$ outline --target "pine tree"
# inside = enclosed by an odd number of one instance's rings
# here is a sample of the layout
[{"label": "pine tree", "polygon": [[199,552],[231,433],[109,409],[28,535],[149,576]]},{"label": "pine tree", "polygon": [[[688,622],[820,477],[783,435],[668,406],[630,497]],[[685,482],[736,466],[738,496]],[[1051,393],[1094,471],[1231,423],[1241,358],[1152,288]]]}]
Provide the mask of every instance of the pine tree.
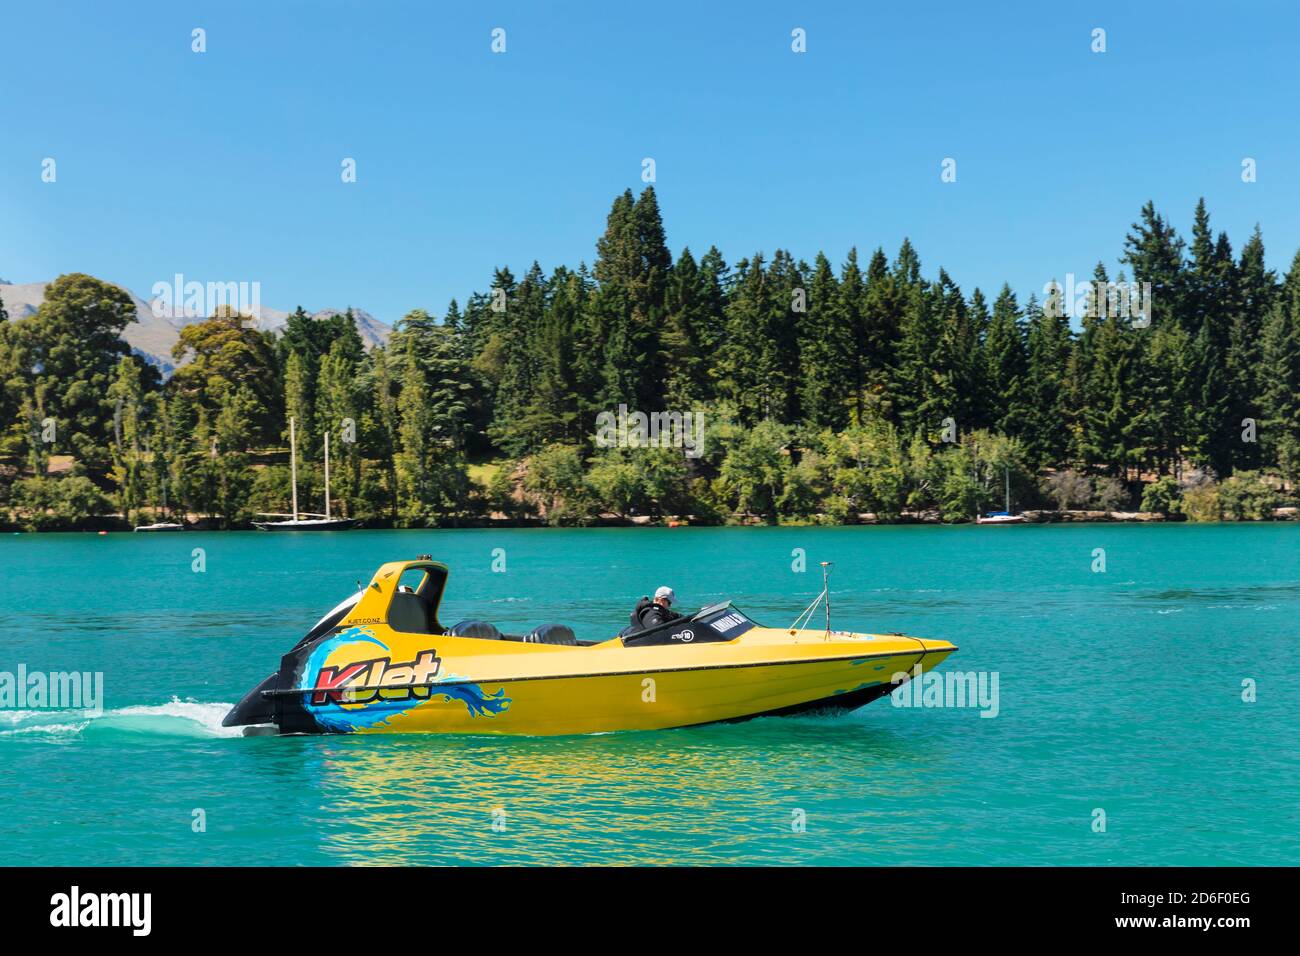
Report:
[{"label": "pine tree", "polygon": [[1097,318],[1090,360],[1086,373],[1084,397],[1086,402],[1079,453],[1088,465],[1116,476],[1124,474],[1135,458],[1136,435],[1141,425],[1138,410],[1139,396],[1132,384],[1132,333],[1126,320],[1113,314]]},{"label": "pine tree", "polygon": [[1267,460],[1278,464],[1290,481],[1300,480],[1300,253],[1297,254],[1266,319],[1263,332],[1259,403],[1263,417],[1259,425],[1260,440],[1265,449]]},{"label": "pine tree", "polygon": [[985,296],[977,286],[972,293],[967,310],[967,326],[965,334],[970,350],[962,358],[962,377],[970,393],[969,406],[973,428],[989,429],[994,418],[994,401],[988,376],[987,341],[992,319]]},{"label": "pine tree", "polygon": [[[1159,362],[1139,363],[1144,384],[1140,398],[1140,407],[1144,409],[1144,431],[1147,435],[1148,456],[1160,463],[1161,470],[1177,470],[1183,453],[1189,443],[1192,421],[1183,411],[1192,400],[1190,379],[1182,380],[1194,366],[1193,342],[1200,329],[1186,306],[1187,286],[1183,260],[1184,242],[1149,200],[1142,208],[1140,221],[1132,225],[1125,241],[1125,251],[1121,261],[1131,266],[1135,283],[1149,283],[1149,313],[1140,339],[1144,351],[1160,354]],[[1150,414],[1157,407],[1163,408],[1158,415]]]},{"label": "pine tree", "polygon": [[760,332],[762,343],[762,365],[766,372],[766,384],[769,397],[767,415],[786,425],[792,425],[802,418],[799,383],[806,370],[800,352],[800,331],[804,315],[794,310],[801,297],[806,308],[808,284],[806,277],[809,271],[806,263],[795,261],[787,250],[778,250],[774,255],[767,279],[771,289],[768,312]]},{"label": "pine tree", "polygon": [[1139,343],[1128,315],[1121,315],[1109,293],[1111,283],[1104,265],[1099,263],[1095,269],[1081,322],[1083,331],[1075,343],[1067,389],[1069,400],[1067,411],[1072,423],[1075,454],[1091,467],[1116,476],[1126,475],[1129,466],[1139,464],[1143,453],[1141,399],[1135,380],[1135,359]]},{"label": "pine tree", "polygon": [[802,379],[796,379],[802,423],[810,432],[826,429],[840,430],[847,425],[850,406],[857,384],[854,380],[855,332],[853,317],[846,313],[840,288],[829,261],[824,254],[818,253],[807,297],[807,310],[797,315],[798,353],[801,359]]},{"label": "pine tree", "polygon": [[940,342],[933,373],[947,414],[953,417],[962,431],[970,430],[978,425],[979,388],[976,379],[979,357],[979,341],[970,311],[959,287],[944,270],[940,269],[938,279],[933,287],[934,305],[940,321]]},{"label": "pine tree", "polygon": [[430,330],[428,343],[421,361],[427,385],[427,401],[432,419],[432,436],[455,456],[464,451],[470,414],[469,402],[472,389],[467,380],[466,368],[461,360],[453,329],[444,324],[437,324]]},{"label": "pine tree", "polygon": [[908,291],[890,271],[883,249],[877,248],[870,259],[864,280],[858,269],[856,255],[852,252],[841,273],[841,287],[845,311],[859,324],[856,339],[861,354],[855,365],[856,393],[855,422],[863,425],[869,420],[887,420],[899,423],[897,403],[892,394],[891,383],[897,380],[903,308]]},{"label": "pine tree", "polygon": [[548,294],[546,278],[539,264],[534,262],[524,277],[513,290],[504,313],[499,319],[500,334],[493,343],[499,350],[493,425],[489,431],[490,436],[511,455],[517,456],[538,448],[535,434],[531,435],[525,424],[528,409],[533,405],[539,357],[533,345],[545,314]]},{"label": "pine tree", "polygon": [[665,371],[665,400],[668,408],[685,409],[697,407],[708,399],[707,373],[709,354],[704,342],[709,324],[707,294],[704,284],[706,279],[689,248],[685,248],[670,272],[665,294],[665,319],[660,341]]},{"label": "pine tree", "polygon": [[1026,307],[1027,321],[1028,384],[1027,397],[1029,426],[1023,438],[1031,459],[1040,466],[1057,466],[1066,462],[1069,454],[1070,436],[1065,386],[1073,338],[1065,314],[1049,315],[1032,295]]},{"label": "pine tree", "polygon": [[726,290],[731,280],[730,268],[720,251],[712,245],[700,261],[701,315],[704,323],[700,333],[701,348],[708,354],[715,354],[721,343],[724,335],[725,321]]},{"label": "pine tree", "polygon": [[961,428],[962,422],[956,419],[956,399],[951,372],[946,361],[944,312],[947,297],[939,286],[928,289],[918,283],[909,287],[903,310],[897,367],[892,386],[894,400],[905,435],[933,437],[941,433],[944,418],[953,418]]},{"label": "pine tree", "polygon": [[589,290],[583,277],[561,267],[549,280],[551,294],[538,328],[534,332],[531,348],[536,357],[531,402],[524,411],[518,429],[521,449],[535,450],[551,443],[581,444],[588,439],[584,425],[583,403],[575,370],[575,359],[578,348],[574,333],[584,309]]},{"label": "pine tree", "polygon": [[921,264],[918,256],[908,238],[904,238],[896,257],[893,272],[897,281],[906,286],[914,286],[921,283]]},{"label": "pine tree", "polygon": [[859,265],[857,251],[855,247],[850,249],[841,269],[837,286],[838,302],[834,305],[842,327],[849,335],[849,351],[845,359],[847,364],[843,378],[847,390],[852,420],[861,421],[864,417],[868,394],[872,390],[871,372],[880,347],[873,334],[866,308],[866,280]]},{"label": "pine tree", "polygon": [[1193,397],[1189,442],[1193,459],[1209,466],[1217,475],[1226,476],[1231,469],[1236,433],[1229,419],[1232,399],[1225,367],[1235,294],[1235,268],[1225,235],[1216,246],[1211,233],[1209,217],[1202,197],[1195,210],[1191,258],[1185,278],[1185,327],[1193,337],[1192,356],[1192,374],[1197,386]]},{"label": "pine tree", "polygon": [[598,345],[603,346],[604,401],[610,408],[622,403],[645,411],[658,410],[662,404],[663,372],[658,332],[664,318],[664,299],[672,263],[653,186],[648,186],[636,201],[628,190],[615,201],[608,218],[606,231],[597,244],[598,258],[594,272],[600,290],[592,300],[593,328]]},{"label": "pine tree", "polygon": [[[1237,293],[1228,341],[1225,366],[1229,384],[1229,428],[1245,428],[1247,419],[1259,420],[1261,414],[1258,399],[1262,391],[1259,371],[1262,361],[1262,344],[1264,324],[1277,293],[1277,277],[1265,264],[1263,239],[1257,223],[1250,240],[1243,246],[1237,269]],[[1257,469],[1264,464],[1259,440],[1234,443],[1234,469]]]},{"label": "pine tree", "polygon": [[[297,357],[298,373],[302,386],[301,401],[303,409],[309,410],[314,407],[314,392],[321,359],[328,348],[326,329],[299,305],[287,318],[276,344],[276,353],[279,367],[287,377],[291,355]],[[308,420],[299,419],[299,424],[305,426]],[[304,427],[304,432],[310,432],[309,428]]]},{"label": "pine tree", "polygon": [[[938,434],[943,417],[953,417],[955,403],[950,392],[951,378],[945,371],[943,349],[944,312],[946,296],[943,290],[933,290],[921,277],[919,259],[909,240],[904,238],[890,274],[897,291],[893,307],[898,319],[898,337],[890,384],[896,417],[906,436]],[[875,283],[869,274],[869,290]]]},{"label": "pine tree", "polygon": [[1014,294],[1008,285],[1004,284],[994,304],[983,355],[986,367],[985,377],[990,398],[990,418],[992,427],[998,432],[1008,435],[1022,435],[1026,429],[1028,409],[1025,402],[1026,394],[1027,358],[1022,316]]},{"label": "pine tree", "polygon": [[1155,326],[1167,321],[1179,321],[1194,335],[1196,330],[1186,316],[1183,306],[1185,291],[1183,272],[1183,240],[1178,237],[1175,231],[1155,210],[1152,202],[1148,201],[1141,210],[1141,222],[1133,224],[1125,240],[1125,251],[1121,261],[1132,268],[1134,281],[1140,283],[1147,282],[1151,283],[1151,325]]},{"label": "pine tree", "polygon": [[772,377],[774,370],[769,366],[770,344],[765,333],[768,321],[774,310],[770,285],[767,280],[763,257],[760,252],[752,258],[742,260],[736,264],[737,279],[727,300],[724,341],[718,363],[719,384],[722,397],[734,404],[742,425],[749,427],[770,416],[772,403]]},{"label": "pine tree", "polygon": [[1179,471],[1183,445],[1190,428],[1191,398],[1193,391],[1192,340],[1182,324],[1172,321],[1135,331],[1140,347],[1140,358],[1135,364],[1135,388],[1138,394],[1141,420],[1140,442],[1143,463],[1162,475]]}]

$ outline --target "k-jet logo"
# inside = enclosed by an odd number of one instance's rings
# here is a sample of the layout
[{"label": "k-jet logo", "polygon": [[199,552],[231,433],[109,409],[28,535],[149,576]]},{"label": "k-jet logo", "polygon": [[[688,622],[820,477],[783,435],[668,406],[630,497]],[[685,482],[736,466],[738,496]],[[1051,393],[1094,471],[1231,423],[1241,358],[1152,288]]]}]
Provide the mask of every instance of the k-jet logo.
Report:
[{"label": "k-jet logo", "polygon": [[385,700],[406,700],[413,696],[428,698],[431,688],[426,686],[439,672],[441,662],[434,649],[420,651],[414,662],[394,664],[387,658],[379,658],[338,666],[324,666],[318,673],[311,700],[313,705],[338,704],[364,704],[379,698]]}]

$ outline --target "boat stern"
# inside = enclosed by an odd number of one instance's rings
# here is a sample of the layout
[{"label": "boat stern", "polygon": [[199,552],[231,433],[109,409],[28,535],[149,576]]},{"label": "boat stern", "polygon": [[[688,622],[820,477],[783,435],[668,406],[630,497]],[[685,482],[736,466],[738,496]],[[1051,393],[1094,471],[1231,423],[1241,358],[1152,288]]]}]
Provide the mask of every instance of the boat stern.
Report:
[{"label": "boat stern", "polygon": [[267,677],[243,696],[237,704],[227,713],[222,722],[223,727],[262,725],[277,723],[274,697],[264,692],[278,690],[280,674],[278,670]]}]

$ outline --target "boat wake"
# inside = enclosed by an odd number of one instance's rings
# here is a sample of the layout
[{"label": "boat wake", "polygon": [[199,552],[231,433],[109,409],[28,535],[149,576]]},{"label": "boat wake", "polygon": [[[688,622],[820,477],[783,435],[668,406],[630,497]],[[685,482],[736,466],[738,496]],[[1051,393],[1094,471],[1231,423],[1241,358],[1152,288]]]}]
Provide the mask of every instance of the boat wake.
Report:
[{"label": "boat wake", "polygon": [[197,738],[236,737],[241,735],[241,728],[222,728],[221,721],[232,705],[228,703],[205,703],[173,697],[168,703],[154,705],[135,705],[107,710],[97,715],[75,710],[0,710],[0,737],[90,738],[105,735],[177,738]]}]

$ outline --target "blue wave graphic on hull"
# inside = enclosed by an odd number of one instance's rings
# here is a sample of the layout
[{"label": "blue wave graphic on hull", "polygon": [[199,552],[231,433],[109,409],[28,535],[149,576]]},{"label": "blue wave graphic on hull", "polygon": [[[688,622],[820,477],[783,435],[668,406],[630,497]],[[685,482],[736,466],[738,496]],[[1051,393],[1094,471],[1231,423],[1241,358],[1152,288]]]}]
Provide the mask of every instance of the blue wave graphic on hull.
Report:
[{"label": "blue wave graphic on hull", "polygon": [[[304,695],[304,706],[323,730],[339,733],[352,732],[365,727],[382,726],[393,717],[405,712],[434,697],[441,696],[464,703],[471,717],[498,715],[507,711],[513,699],[504,696],[504,687],[493,694],[486,694],[477,683],[461,683],[431,687],[428,699],[414,695],[404,700],[381,699],[360,708],[346,709],[333,700],[320,705],[312,702],[310,695]],[[333,636],[319,644],[309,657],[299,680],[298,690],[314,688],[314,681],[330,655],[341,646],[353,643],[370,643],[389,653],[390,648],[363,626],[356,626]],[[438,682],[461,680],[455,675],[447,675]]]},{"label": "blue wave graphic on hull", "polygon": [[431,694],[445,696],[450,699],[460,700],[465,703],[472,717],[483,716],[495,716],[508,710],[513,699],[504,696],[505,688],[499,689],[495,694],[486,695],[478,684],[458,684],[445,687],[431,688]]}]

